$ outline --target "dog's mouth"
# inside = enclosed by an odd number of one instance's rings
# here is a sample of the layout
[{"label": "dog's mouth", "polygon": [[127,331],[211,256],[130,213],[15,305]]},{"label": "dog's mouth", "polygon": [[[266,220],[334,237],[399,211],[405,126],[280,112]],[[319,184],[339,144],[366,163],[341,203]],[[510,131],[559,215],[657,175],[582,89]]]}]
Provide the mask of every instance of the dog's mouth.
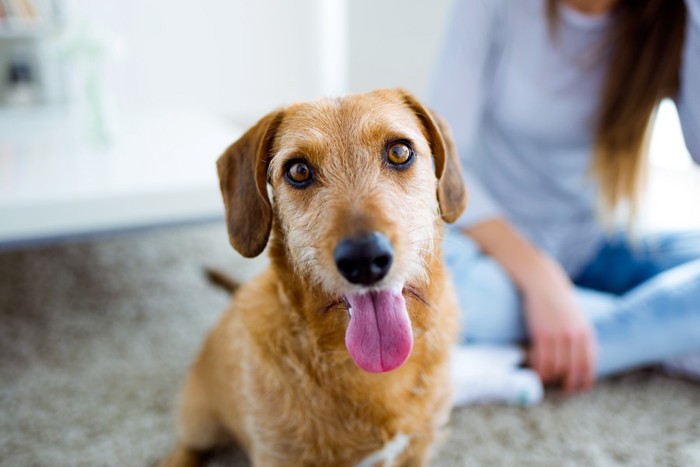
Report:
[{"label": "dog's mouth", "polygon": [[402,366],[409,358],[413,345],[413,334],[405,300],[401,290],[388,290],[371,291],[349,294],[344,296],[350,316],[350,322],[346,331],[345,343],[349,353],[357,365],[363,370],[373,373],[380,373],[394,370]]}]

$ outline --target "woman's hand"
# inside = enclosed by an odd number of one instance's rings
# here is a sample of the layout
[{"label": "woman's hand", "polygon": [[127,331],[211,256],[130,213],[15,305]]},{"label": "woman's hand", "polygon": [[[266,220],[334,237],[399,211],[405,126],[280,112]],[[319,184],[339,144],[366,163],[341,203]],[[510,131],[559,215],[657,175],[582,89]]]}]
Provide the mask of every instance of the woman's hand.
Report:
[{"label": "woman's hand", "polygon": [[532,348],[528,361],[546,383],[561,382],[566,392],[589,389],[594,383],[596,357],[595,338],[591,325],[575,301],[573,285],[560,265],[538,250],[515,230],[506,220],[495,218],[465,230],[480,246],[484,252],[491,256],[501,264],[523,295],[526,317],[531,337]]},{"label": "woman's hand", "polygon": [[595,381],[595,367],[596,353],[594,332],[589,321],[575,302],[573,287],[567,275],[558,264],[544,256],[531,268],[531,275],[523,284],[523,295],[525,311],[531,339],[531,350],[529,356],[529,363],[545,383],[562,383],[564,390],[568,393],[578,390],[589,390]]}]

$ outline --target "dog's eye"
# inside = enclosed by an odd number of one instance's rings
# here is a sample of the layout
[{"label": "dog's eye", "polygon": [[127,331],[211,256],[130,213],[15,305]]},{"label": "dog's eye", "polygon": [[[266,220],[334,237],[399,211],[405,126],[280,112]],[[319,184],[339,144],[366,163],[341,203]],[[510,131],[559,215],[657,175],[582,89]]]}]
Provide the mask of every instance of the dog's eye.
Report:
[{"label": "dog's eye", "polygon": [[299,160],[295,160],[287,164],[286,172],[285,174],[287,179],[291,185],[298,188],[302,188],[311,183],[313,175],[311,168],[306,162]]},{"label": "dog's eye", "polygon": [[387,161],[391,164],[395,166],[405,167],[411,162],[414,156],[414,152],[410,146],[404,142],[394,142],[388,148],[386,154]]}]

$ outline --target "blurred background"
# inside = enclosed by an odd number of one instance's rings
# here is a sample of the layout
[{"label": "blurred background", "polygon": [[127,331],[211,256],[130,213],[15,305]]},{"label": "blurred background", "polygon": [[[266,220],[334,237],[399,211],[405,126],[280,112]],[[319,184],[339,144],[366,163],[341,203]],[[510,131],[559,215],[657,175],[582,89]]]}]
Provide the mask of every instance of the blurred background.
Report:
[{"label": "blurred background", "polygon": [[0,23],[0,226],[0,239],[6,246],[25,241],[158,224],[220,218],[222,210],[213,163],[223,149],[264,114],[285,103],[384,87],[404,86],[427,98],[432,64],[449,7],[449,0],[402,5],[399,1],[340,0],[170,1],[3,0],[0,4],[9,6]]},{"label": "blurred background", "polygon": [[[218,219],[222,216],[213,162],[219,154],[249,126],[274,107],[295,101],[358,92],[379,87],[405,87],[426,101],[429,97],[432,70],[450,8],[450,0],[423,2],[352,0],[242,1],[192,0],[1,0],[0,31],[0,242],[4,247],[35,241],[154,225]],[[673,104],[663,104],[651,152],[656,168],[652,188],[655,194],[648,204],[653,223],[669,227],[698,226],[700,222],[668,207],[669,198],[698,187],[698,180],[682,141]]]},{"label": "blurred background", "polygon": [[[183,376],[206,333],[219,318],[231,297],[205,281],[203,267],[216,266],[244,280],[265,267],[264,258],[245,263],[229,248],[214,162],[224,149],[268,111],[290,102],[364,91],[380,87],[404,87],[429,102],[432,72],[453,0],[0,0],[0,405],[0,465],[154,465],[173,444],[175,398]],[[602,382],[594,392],[567,399],[555,393],[534,408],[471,406],[454,413],[450,438],[438,454],[434,466],[477,465],[559,465],[700,465],[700,394],[696,385],[654,373],[639,372]],[[652,171],[644,222],[651,228],[700,228],[700,171],[690,163],[672,102],[661,104],[651,147]],[[242,452],[214,465],[247,465]],[[150,229],[130,236],[113,234]]]}]

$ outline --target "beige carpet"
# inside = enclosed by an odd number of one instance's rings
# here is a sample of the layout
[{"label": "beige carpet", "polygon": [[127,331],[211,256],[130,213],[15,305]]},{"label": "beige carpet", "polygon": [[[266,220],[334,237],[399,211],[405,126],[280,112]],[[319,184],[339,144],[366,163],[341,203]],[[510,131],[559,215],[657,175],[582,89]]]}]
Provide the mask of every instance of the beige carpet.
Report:
[{"label": "beige carpet", "polygon": [[[173,442],[173,406],[179,384],[204,335],[227,303],[227,294],[209,285],[202,276],[203,265],[213,265],[250,275],[259,264],[242,263],[229,249],[222,224],[208,225],[131,234],[88,242],[0,253],[0,465],[7,466],[148,466],[161,457]],[[675,380],[653,372],[640,372],[599,384],[593,392],[567,399],[550,392],[542,405],[527,409],[500,406],[468,407],[454,412],[450,439],[440,448],[434,466],[597,466],[620,465],[645,466],[700,466],[700,385]],[[233,450],[218,456],[213,465],[247,465],[243,453]]]}]

